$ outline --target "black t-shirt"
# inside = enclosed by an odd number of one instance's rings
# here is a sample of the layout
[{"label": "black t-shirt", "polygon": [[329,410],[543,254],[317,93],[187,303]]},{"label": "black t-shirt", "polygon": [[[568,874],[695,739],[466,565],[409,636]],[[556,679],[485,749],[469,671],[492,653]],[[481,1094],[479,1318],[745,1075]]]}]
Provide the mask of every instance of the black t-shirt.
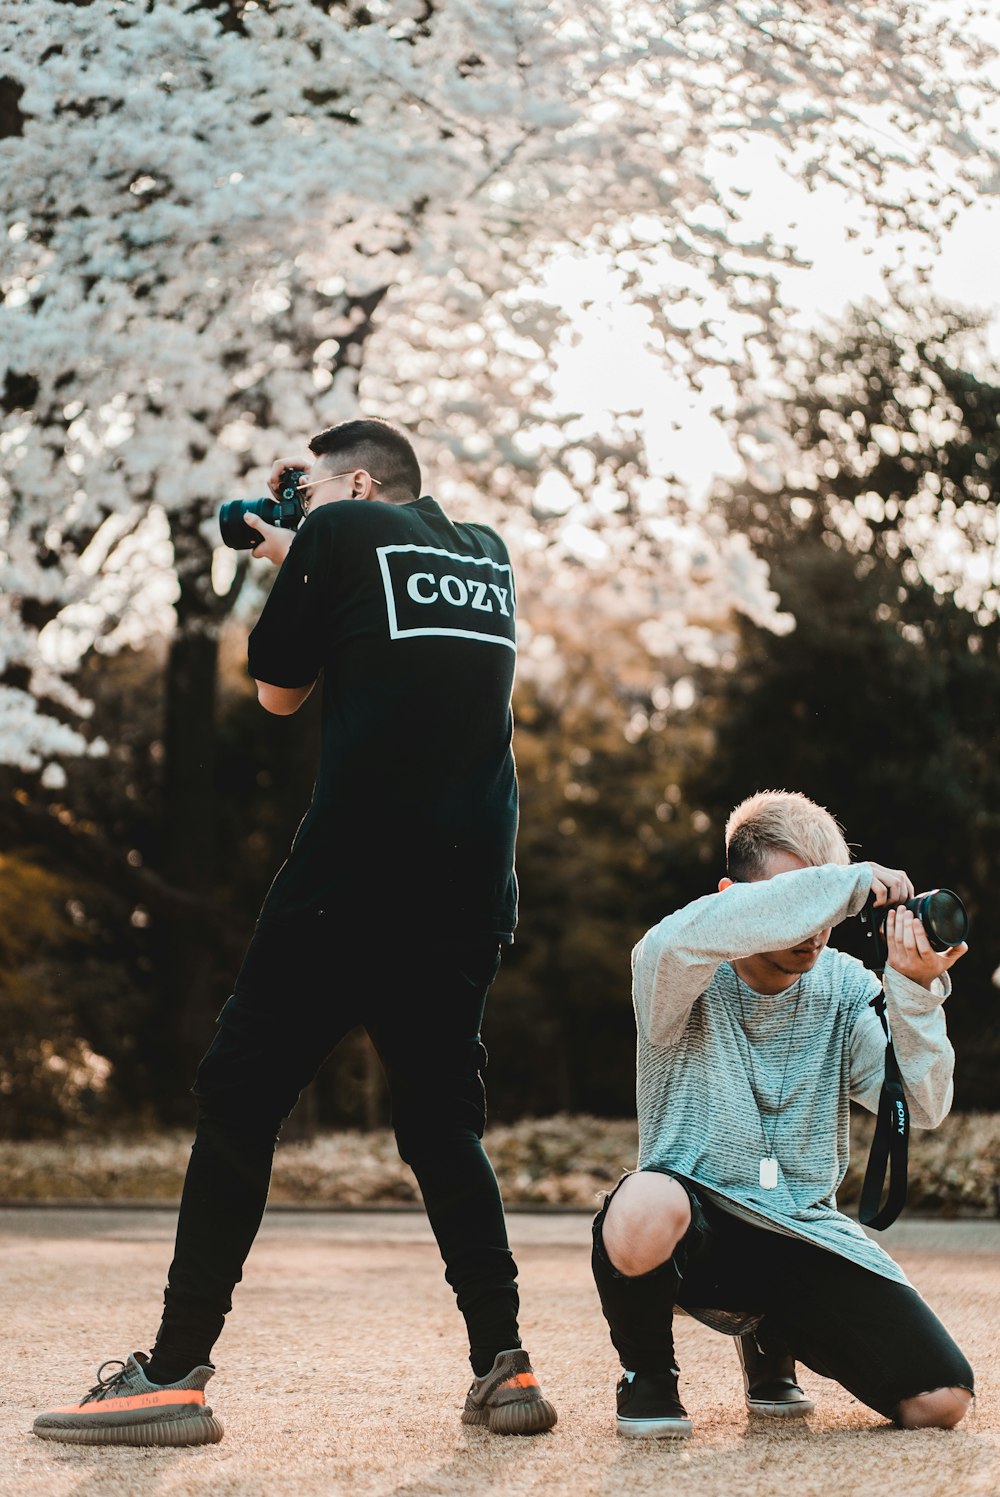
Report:
[{"label": "black t-shirt", "polygon": [[385,930],[396,927],[448,940],[492,934],[509,941],[516,919],[515,841],[517,826],[517,789],[512,748],[511,694],[515,663],[515,608],[513,574],[505,544],[489,526],[452,523],[431,497],[403,505],[351,500],[326,504],[304,519],[249,640],[249,672],[256,679],[282,688],[308,685],[323,671],[322,746],[313,799],[263,906],[265,915],[322,907]]}]

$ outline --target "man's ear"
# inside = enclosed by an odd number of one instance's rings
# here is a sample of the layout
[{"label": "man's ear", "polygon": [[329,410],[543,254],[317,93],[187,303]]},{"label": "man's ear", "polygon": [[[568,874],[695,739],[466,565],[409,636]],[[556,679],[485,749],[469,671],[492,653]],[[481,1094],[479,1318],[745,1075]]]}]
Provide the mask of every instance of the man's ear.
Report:
[{"label": "man's ear", "polygon": [[718,887],[719,892],[721,892],[729,887],[733,886],[734,881],[726,876],[724,876],[719,880]]}]

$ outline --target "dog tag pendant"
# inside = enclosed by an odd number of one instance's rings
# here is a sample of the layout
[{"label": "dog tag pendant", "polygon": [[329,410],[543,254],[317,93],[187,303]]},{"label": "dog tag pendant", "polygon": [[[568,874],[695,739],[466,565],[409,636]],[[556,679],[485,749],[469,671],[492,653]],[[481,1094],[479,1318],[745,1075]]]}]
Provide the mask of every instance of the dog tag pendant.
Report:
[{"label": "dog tag pendant", "polygon": [[760,1160],[759,1177],[761,1187],[765,1189],[773,1189],[777,1187],[778,1179],[778,1160],[774,1157],[767,1157]]}]

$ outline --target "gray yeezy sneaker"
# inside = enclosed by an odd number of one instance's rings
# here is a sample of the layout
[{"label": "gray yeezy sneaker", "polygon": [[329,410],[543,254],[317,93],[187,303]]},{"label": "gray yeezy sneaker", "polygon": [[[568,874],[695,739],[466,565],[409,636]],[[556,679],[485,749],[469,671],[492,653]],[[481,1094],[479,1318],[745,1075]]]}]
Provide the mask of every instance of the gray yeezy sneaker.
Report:
[{"label": "gray yeezy sneaker", "polygon": [[204,1389],[215,1369],[201,1365],[179,1381],[162,1386],[149,1381],[144,1370],[149,1358],[139,1351],[129,1355],[125,1362],[107,1361],[98,1370],[98,1382],[79,1403],[42,1413],[34,1420],[33,1432],[42,1439],[81,1444],[144,1446],[190,1446],[220,1441],[224,1428],[205,1401]]},{"label": "gray yeezy sneaker", "polygon": [[557,1415],[553,1406],[544,1399],[526,1351],[518,1349],[498,1353],[489,1373],[474,1380],[467,1396],[461,1419],[464,1424],[487,1425],[492,1433],[526,1435],[547,1431],[557,1423]]}]

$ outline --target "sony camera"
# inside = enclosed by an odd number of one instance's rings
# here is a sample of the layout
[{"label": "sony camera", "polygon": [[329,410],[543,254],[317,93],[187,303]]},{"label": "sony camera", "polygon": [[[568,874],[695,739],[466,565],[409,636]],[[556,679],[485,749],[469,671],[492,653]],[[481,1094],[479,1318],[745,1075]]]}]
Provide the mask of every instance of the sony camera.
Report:
[{"label": "sony camera", "polygon": [[959,896],[949,889],[936,889],[920,893],[896,906],[874,906],[871,897],[861,913],[866,935],[873,941],[876,958],[868,964],[881,970],[887,962],[887,949],[885,937],[886,921],[889,909],[901,907],[908,909],[920,920],[934,950],[943,951],[964,941],[969,929],[968,915]]},{"label": "sony camera", "polygon": [[304,476],[302,470],[288,468],[281,475],[278,498],[266,497],[257,499],[235,500],[224,503],[220,508],[219,523],[222,541],[228,547],[234,549],[252,549],[262,538],[259,533],[245,523],[244,516],[249,513],[256,514],[267,523],[282,529],[296,530],[304,517],[306,508],[298,485]]}]

